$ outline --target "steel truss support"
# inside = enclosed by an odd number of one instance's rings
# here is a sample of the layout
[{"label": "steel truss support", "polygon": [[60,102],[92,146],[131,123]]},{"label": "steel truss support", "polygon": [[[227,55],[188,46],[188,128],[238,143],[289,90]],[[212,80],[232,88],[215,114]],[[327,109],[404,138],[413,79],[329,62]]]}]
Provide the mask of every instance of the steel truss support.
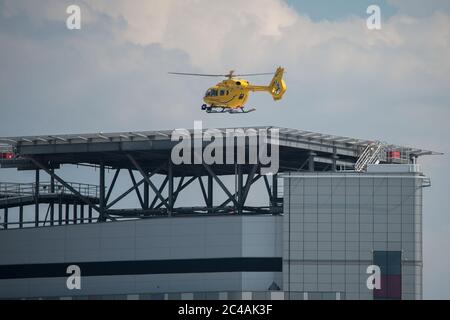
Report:
[{"label": "steel truss support", "polygon": [[142,209],[145,209],[145,206],[144,201],[141,195],[140,191],[133,173],[131,169],[128,170],[130,177],[130,178],[133,184],[134,188],[135,191],[139,201]]},{"label": "steel truss support", "polygon": [[208,208],[208,195],[206,191],[205,186],[203,182],[203,180],[201,176],[199,176],[198,179],[202,193],[205,203],[205,204]]},{"label": "steel truss support", "polygon": [[[101,209],[81,194],[76,190],[69,184],[67,183],[55,173],[53,172],[37,160],[33,158],[29,158],[33,163],[35,165],[42,170],[52,177],[62,185],[66,188],[73,193],[73,195],[100,214],[102,214]],[[36,180],[40,180],[38,178],[38,169],[36,172]],[[39,208],[35,211],[39,214]],[[100,196],[102,193],[102,189],[100,189]],[[104,187],[103,189],[103,196],[104,194]],[[35,193],[38,195],[38,191]],[[104,176],[104,171],[103,173],[103,178]],[[38,220],[35,222],[38,223]]]},{"label": "steel truss support", "polygon": [[[161,195],[164,190],[167,184],[169,180],[169,179],[167,176],[162,183],[159,189],[158,190]],[[152,210],[155,206],[158,200],[158,196],[156,195],[155,195],[153,200],[150,206],[150,207]],[[146,185],[148,186],[147,182]]]},{"label": "steel truss support", "polygon": [[108,190],[108,192],[106,196],[105,202],[108,203],[111,195],[116,183],[118,177],[120,173],[121,169],[117,169],[115,173],[112,181]]},{"label": "steel truss support", "polygon": [[[177,190],[174,193],[174,203],[175,203],[178,197],[181,192],[182,191],[190,185],[192,185],[190,184],[198,178],[195,176],[193,177],[191,177],[186,183],[182,184],[179,183]],[[162,207],[163,203],[160,203],[159,205],[154,208],[157,209],[158,209]],[[168,201],[168,198],[165,198],[166,202]],[[184,177],[180,178],[184,180]]]},{"label": "steel truss support", "polygon": [[[136,154],[128,153],[127,157],[131,165],[125,168],[114,168],[111,173],[111,179],[106,179],[106,170],[108,169],[104,163],[100,163],[99,168],[97,199],[93,200],[90,195],[82,193],[82,191],[56,174],[50,163],[45,162],[35,156],[28,159],[36,166],[35,189],[33,190],[34,198],[31,203],[24,205],[34,205],[35,221],[25,223],[23,217],[23,206],[21,207],[17,224],[21,228],[27,224],[37,226],[57,225],[102,222],[110,220],[133,218],[148,218],[162,216],[171,216],[217,214],[261,214],[277,213],[279,205],[278,200],[276,175],[270,183],[268,177],[257,173],[260,166],[256,165],[249,166],[236,164],[234,172],[235,184],[234,192],[230,183],[215,172],[212,166],[202,164],[203,170],[194,172],[188,176],[178,176],[178,170],[171,161],[167,160],[151,172]],[[252,207],[246,204],[253,185],[263,177],[270,200],[270,205]],[[182,192],[194,183],[198,183],[201,194],[201,202],[199,206],[189,207],[175,207],[178,199]],[[111,201],[118,184],[120,172],[126,170],[130,178],[131,187]],[[111,209],[118,203],[133,192],[139,204],[137,209]],[[49,192],[54,197],[49,199],[44,198],[43,190],[39,188],[41,179],[40,172],[46,172],[50,177],[49,191],[45,189],[45,197]],[[225,201],[220,204],[214,202],[214,193],[218,189],[226,195]],[[71,198],[66,198],[64,194],[55,189],[60,184]],[[162,178],[158,184],[151,178],[159,174]],[[43,209],[43,203],[47,203],[46,212],[42,212],[42,220],[39,210]],[[7,223],[1,223],[0,227],[7,228]],[[310,163],[311,157],[306,161],[306,167]],[[5,209],[5,221],[9,221]],[[227,177],[232,177],[231,172],[227,173]],[[137,170],[141,177],[136,176]],[[93,211],[99,213],[93,216]]]},{"label": "steel truss support", "polygon": [[[259,175],[255,178],[255,175],[258,168],[258,165],[254,165],[251,170],[251,171],[248,176],[246,182],[245,187],[241,193],[242,195],[241,199],[239,199],[239,203],[238,207],[244,208],[246,200],[248,196],[251,186],[256,182],[263,176]],[[234,199],[238,197],[239,191],[239,190],[232,196],[233,197],[228,199],[220,205],[217,209],[218,210],[222,209],[226,206]]]},{"label": "steel truss support", "polygon": [[238,201],[237,201],[235,196],[230,193],[230,192],[223,183],[208,165],[204,164],[203,165],[204,167],[210,176],[212,176],[214,179],[226,194],[230,200],[234,203],[235,207],[237,207],[239,206]]},{"label": "steel truss support", "polygon": [[[123,193],[118,197],[114,200],[107,204],[106,209],[110,209],[112,207],[124,198],[129,194],[134,191],[136,187],[138,187],[144,183],[145,183],[146,179],[144,177],[143,179],[139,181],[136,185],[134,185],[125,192]],[[149,179],[153,177],[155,175],[160,172],[160,170],[164,168],[164,165],[160,165],[155,171],[149,175],[148,176]]]},{"label": "steel truss support", "polygon": [[266,188],[266,190],[268,194],[270,201],[270,203],[273,203],[272,192],[269,181],[267,177],[268,176],[265,176],[263,177]]},{"label": "steel truss support", "polygon": [[131,154],[127,154],[127,156],[130,161],[136,169],[140,172],[142,176],[149,185],[153,190],[154,192],[162,202],[165,207],[169,210],[169,213],[171,211],[170,206],[164,198],[159,191],[152,182],[149,177],[138,163]]}]

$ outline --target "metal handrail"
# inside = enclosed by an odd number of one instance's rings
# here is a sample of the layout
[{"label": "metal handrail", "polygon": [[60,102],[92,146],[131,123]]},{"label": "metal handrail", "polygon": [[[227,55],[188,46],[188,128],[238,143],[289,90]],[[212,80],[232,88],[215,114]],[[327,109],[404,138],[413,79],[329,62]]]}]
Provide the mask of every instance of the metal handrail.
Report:
[{"label": "metal handrail", "polygon": [[[66,195],[73,194],[72,191],[67,188],[63,185],[57,182],[53,184],[54,190],[52,190],[52,184],[49,182],[44,182],[40,183],[36,188],[36,183],[4,183],[0,182],[0,196],[6,197],[19,196],[33,196],[37,193],[42,195],[57,194],[62,195]],[[99,198],[100,188],[98,185],[94,185],[79,183],[67,182],[68,185],[84,196],[95,198]]]},{"label": "metal handrail", "polygon": [[10,145],[4,144],[0,144],[0,153],[14,152],[14,148]]},{"label": "metal handrail", "polygon": [[379,163],[379,162],[384,156],[385,151],[385,147],[383,143],[379,142],[375,142],[373,143],[368,145],[359,158],[355,164],[354,169],[355,167],[355,171],[360,172],[366,169],[368,164],[374,164]]}]

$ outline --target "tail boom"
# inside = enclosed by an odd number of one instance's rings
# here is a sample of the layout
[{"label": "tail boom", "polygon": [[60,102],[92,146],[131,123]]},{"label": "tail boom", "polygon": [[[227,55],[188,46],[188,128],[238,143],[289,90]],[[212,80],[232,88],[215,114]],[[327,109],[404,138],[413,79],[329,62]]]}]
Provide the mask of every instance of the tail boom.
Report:
[{"label": "tail boom", "polygon": [[252,85],[248,87],[249,90],[255,92],[261,91],[268,92],[270,93],[275,101],[281,100],[286,91],[286,85],[284,79],[283,81],[284,69],[280,67],[279,67],[275,73],[275,74],[269,86],[256,86]]}]

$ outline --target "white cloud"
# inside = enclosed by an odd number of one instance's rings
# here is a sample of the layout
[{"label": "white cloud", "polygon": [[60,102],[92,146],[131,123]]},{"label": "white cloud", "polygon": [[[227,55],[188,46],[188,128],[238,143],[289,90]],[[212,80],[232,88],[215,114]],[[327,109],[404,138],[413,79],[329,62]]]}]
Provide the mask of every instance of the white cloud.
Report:
[{"label": "white cloud", "polygon": [[135,44],[143,45],[158,44],[167,49],[179,49],[188,53],[195,65],[212,67],[223,59],[226,63],[228,55],[234,58],[259,55],[257,51],[259,43],[264,42],[271,44],[282,36],[284,28],[293,24],[297,18],[296,13],[281,1],[277,0],[244,1],[234,0],[224,2],[199,0],[138,1],[131,7],[128,2],[116,0],[114,1],[89,1],[90,6],[97,12],[108,15],[116,19],[125,21],[126,26],[120,33],[120,37]]},{"label": "white cloud", "polygon": [[246,71],[273,69],[276,64],[288,65],[294,77],[308,77],[314,86],[320,85],[325,77],[332,80],[336,77],[354,78],[357,83],[362,78],[373,85],[377,81],[385,90],[408,89],[416,85],[428,92],[440,90],[449,84],[450,60],[445,58],[450,56],[450,16],[438,12],[424,19],[405,16],[395,16],[384,23],[382,31],[368,31],[364,19],[352,17],[340,22],[313,22],[308,17],[300,15],[281,1],[273,0],[215,2],[205,0],[135,1],[133,7],[127,2],[116,0],[88,2],[96,13],[109,16],[118,21],[124,21],[123,28],[118,29],[116,35],[119,39],[143,46],[157,44],[166,49],[176,49],[187,53],[194,67],[210,72],[222,72],[230,68],[237,68]]}]

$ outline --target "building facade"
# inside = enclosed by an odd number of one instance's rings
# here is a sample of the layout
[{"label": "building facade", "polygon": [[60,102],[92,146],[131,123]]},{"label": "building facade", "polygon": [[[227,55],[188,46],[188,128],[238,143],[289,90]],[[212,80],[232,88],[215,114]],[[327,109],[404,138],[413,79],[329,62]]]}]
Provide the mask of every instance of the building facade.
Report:
[{"label": "building facade", "polygon": [[[430,184],[416,165],[389,165],[368,166],[367,172],[304,172],[284,174],[284,194],[283,215],[213,215],[186,217],[165,217],[127,221],[2,230],[0,234],[0,298],[149,299],[398,299],[422,299],[422,189]],[[79,267],[81,288],[70,290],[67,284],[73,274],[67,270],[71,266]],[[366,281],[372,274],[367,268],[379,267],[379,288],[371,290]]]},{"label": "building facade", "polygon": [[[323,297],[331,298],[336,296],[343,299],[422,299],[422,189],[429,183],[414,165],[379,165],[369,167],[366,173],[297,173],[286,175],[284,200],[283,245],[283,289],[287,292],[308,292],[318,298]],[[371,290],[367,284],[367,280],[372,273],[370,266],[380,267],[380,289]],[[290,298],[297,298],[295,294]]]}]

